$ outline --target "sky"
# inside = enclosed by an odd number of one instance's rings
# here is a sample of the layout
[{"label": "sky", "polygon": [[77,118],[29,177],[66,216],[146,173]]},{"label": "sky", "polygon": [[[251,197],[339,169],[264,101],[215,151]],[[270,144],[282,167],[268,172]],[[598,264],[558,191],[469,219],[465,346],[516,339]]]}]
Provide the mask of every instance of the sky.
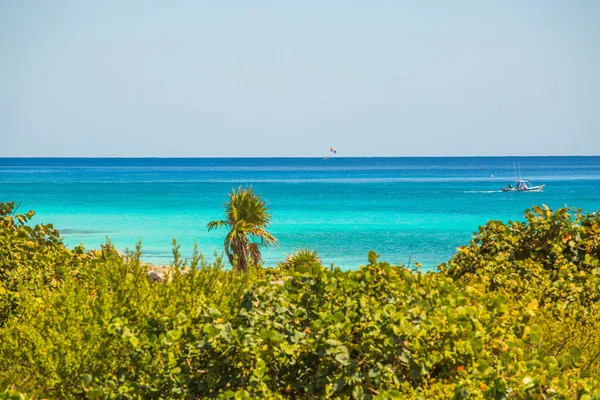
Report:
[{"label": "sky", "polygon": [[0,157],[322,157],[334,146],[338,156],[366,156],[600,155],[600,0],[586,0],[326,1],[223,1],[219,2],[130,0],[83,1],[75,0],[9,0],[0,2]]}]

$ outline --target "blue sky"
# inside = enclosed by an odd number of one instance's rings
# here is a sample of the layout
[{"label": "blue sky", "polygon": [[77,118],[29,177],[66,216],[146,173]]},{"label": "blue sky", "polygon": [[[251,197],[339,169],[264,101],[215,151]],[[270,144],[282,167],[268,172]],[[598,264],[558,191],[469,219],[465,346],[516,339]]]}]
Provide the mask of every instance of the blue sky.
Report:
[{"label": "blue sky", "polygon": [[341,156],[532,155],[600,155],[600,1],[507,0],[503,1],[306,1],[302,2],[258,1],[203,2],[199,1],[22,1],[0,1],[0,156],[219,157],[324,156],[333,145]]}]

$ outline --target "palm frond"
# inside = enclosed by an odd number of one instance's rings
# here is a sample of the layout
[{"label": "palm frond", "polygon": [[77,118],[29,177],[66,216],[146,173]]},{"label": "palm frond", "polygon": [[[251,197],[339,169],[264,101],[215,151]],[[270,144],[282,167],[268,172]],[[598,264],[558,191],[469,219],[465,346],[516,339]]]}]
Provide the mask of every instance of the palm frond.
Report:
[{"label": "palm frond", "polygon": [[248,244],[247,249],[248,247],[248,254],[252,261],[253,260],[254,264],[258,264],[262,261],[261,254],[258,244],[259,243],[253,242]]},{"label": "palm frond", "polygon": [[262,245],[277,245],[278,243],[277,239],[272,235],[264,229],[259,227],[252,227],[249,231],[252,236],[258,239],[260,239]]},{"label": "palm frond", "polygon": [[228,227],[229,227],[229,222],[225,220],[216,220],[208,223],[207,226],[208,231],[210,231],[214,229],[217,229],[223,226]]}]

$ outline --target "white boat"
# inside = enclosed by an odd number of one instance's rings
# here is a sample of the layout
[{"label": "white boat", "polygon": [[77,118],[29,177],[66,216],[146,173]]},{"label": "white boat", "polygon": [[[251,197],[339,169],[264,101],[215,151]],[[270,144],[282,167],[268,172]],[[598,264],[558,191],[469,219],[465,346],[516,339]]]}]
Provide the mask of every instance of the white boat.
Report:
[{"label": "white boat", "polygon": [[541,192],[545,186],[544,184],[535,186],[532,184],[530,180],[521,178],[520,175],[520,165],[519,168],[519,178],[517,178],[517,168],[514,164],[515,182],[514,186],[511,184],[508,185],[508,187],[503,187],[501,191],[508,192]]},{"label": "white boat", "polygon": [[506,192],[509,191],[534,192],[541,192],[545,186],[544,184],[535,186],[532,184],[530,180],[524,179],[516,179],[515,186],[509,185],[508,188],[504,187],[501,189]]}]

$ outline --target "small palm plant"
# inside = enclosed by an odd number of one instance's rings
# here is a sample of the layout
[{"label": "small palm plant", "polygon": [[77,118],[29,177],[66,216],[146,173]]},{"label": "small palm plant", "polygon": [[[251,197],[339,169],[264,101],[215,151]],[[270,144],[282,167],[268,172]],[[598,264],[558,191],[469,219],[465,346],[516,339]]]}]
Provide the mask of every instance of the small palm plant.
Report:
[{"label": "small palm plant", "polygon": [[[270,222],[271,216],[268,212],[265,201],[250,188],[239,187],[237,191],[234,189],[228,194],[229,200],[225,203],[224,208],[226,219],[213,221],[207,224],[208,231],[224,227],[230,230],[225,239],[224,244],[225,252],[232,266],[241,271],[247,271],[249,261],[255,264],[261,263],[260,246],[266,245],[277,244],[277,240],[266,230]],[[253,239],[259,239],[258,243]]]},{"label": "small palm plant", "polygon": [[295,269],[299,266],[307,265],[310,266],[314,264],[322,264],[322,263],[317,251],[309,248],[304,249],[298,249],[294,254],[288,254],[285,261],[280,264],[280,267],[283,268]]}]

